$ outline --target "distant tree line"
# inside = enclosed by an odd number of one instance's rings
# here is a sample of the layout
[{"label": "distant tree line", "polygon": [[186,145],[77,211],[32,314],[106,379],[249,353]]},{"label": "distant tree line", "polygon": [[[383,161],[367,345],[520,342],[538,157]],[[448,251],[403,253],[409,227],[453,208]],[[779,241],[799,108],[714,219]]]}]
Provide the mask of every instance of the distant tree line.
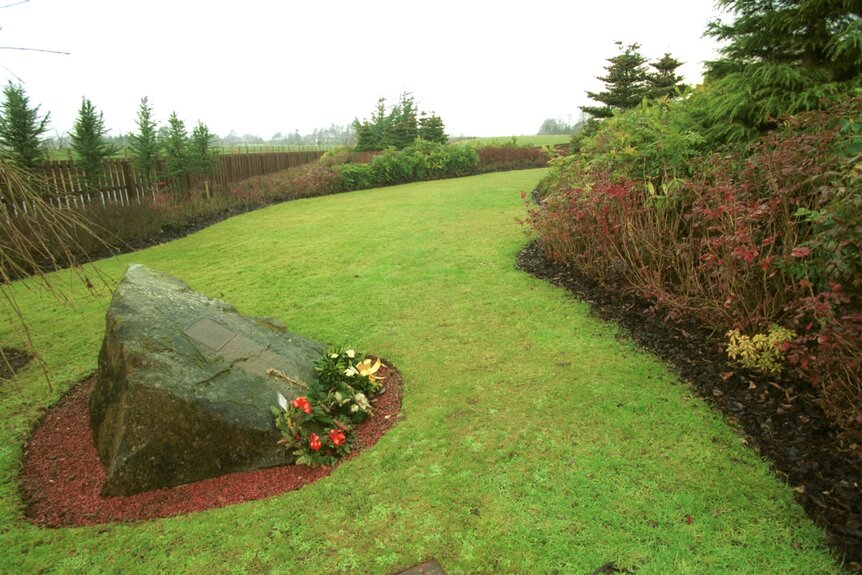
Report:
[{"label": "distant tree line", "polygon": [[268,142],[272,144],[291,145],[332,146],[352,146],[355,142],[355,130],[352,123],[344,126],[333,124],[329,126],[315,129],[309,134],[301,135],[297,129],[292,133],[286,133],[276,132]]},{"label": "distant tree line", "polygon": [[370,120],[366,119],[362,121],[355,119],[353,125],[356,135],[355,150],[360,151],[377,151],[389,148],[402,149],[421,139],[428,142],[447,143],[448,139],[442,119],[435,113],[419,112],[412,94],[406,92],[401,94],[398,102],[387,109],[386,98],[380,98]]},{"label": "distant tree line", "polygon": [[558,119],[549,118],[543,121],[536,135],[572,135],[582,128],[585,121],[582,117],[577,122],[571,123]]}]

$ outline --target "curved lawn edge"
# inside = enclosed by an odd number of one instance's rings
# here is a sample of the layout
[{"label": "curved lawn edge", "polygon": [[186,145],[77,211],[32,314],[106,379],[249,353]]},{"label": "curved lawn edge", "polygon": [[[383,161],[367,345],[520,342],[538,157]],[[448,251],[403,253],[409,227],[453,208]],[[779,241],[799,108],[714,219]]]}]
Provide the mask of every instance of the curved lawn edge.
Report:
[{"label": "curved lawn edge", "polygon": [[857,487],[862,474],[862,459],[836,449],[840,444],[836,430],[830,426],[813,393],[800,392],[808,387],[805,382],[783,386],[776,382],[777,377],[745,371],[729,361],[720,343],[711,342],[709,330],[692,323],[667,323],[654,313],[649,303],[605,289],[576,271],[547,260],[534,240],[518,253],[516,264],[518,268],[538,278],[562,287],[590,305],[593,314],[621,325],[637,343],[671,364],[682,378],[690,383],[699,396],[722,413],[726,419],[745,434],[746,439],[781,478],[794,488],[796,500],[813,520],[827,530],[830,544],[851,569],[862,573],[862,491]]},{"label": "curved lawn edge", "polygon": [[[109,293],[77,290],[75,310],[45,302],[33,289],[20,299],[31,311],[32,330],[58,383],[50,394],[34,366],[21,371],[13,385],[0,388],[4,419],[0,462],[6,480],[0,486],[0,572],[172,572],[210,574],[217,572],[365,573],[391,575],[432,556],[449,573],[588,573],[612,560],[619,569],[660,573],[842,573],[820,530],[793,501],[793,494],[724,422],[667,369],[667,364],[617,335],[616,327],[588,316],[587,306],[511,265],[524,243],[520,191],[532,189],[544,171],[497,174],[396,187],[279,205],[234,219],[184,239],[135,254],[136,261],[177,275],[196,289],[235,303],[246,314],[280,318],[293,330],[330,343],[352,333],[359,348],[384,350],[402,371],[409,389],[397,427],[372,449],[306,489],[265,500],[161,520],[77,528],[43,529],[26,521],[18,481],[24,443],[37,419],[66,389],[94,371]],[[131,258],[126,255],[99,263],[108,278],[119,278]],[[557,409],[551,421],[533,417],[551,405]],[[357,225],[357,214],[372,214],[373,225]]]}]

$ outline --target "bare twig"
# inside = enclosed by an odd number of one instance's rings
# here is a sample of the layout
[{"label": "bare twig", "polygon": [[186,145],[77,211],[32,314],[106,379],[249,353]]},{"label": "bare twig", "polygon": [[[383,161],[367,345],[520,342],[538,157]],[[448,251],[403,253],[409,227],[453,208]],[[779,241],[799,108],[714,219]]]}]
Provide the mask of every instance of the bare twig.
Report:
[{"label": "bare twig", "polygon": [[13,2],[8,4],[2,5],[0,5],[0,9],[8,8],[14,6],[27,3],[31,0],[19,0],[21,1]]},{"label": "bare twig", "polygon": [[70,53],[61,51],[42,49],[30,48],[24,47],[2,46],[0,50],[10,50],[31,51],[64,55],[70,55]]},{"label": "bare twig", "polygon": [[[47,366],[35,348],[29,324],[15,296],[15,289],[20,286],[32,290],[33,283],[12,284],[14,279],[33,275],[38,288],[45,290],[62,302],[68,303],[71,297],[62,289],[53,283],[47,272],[58,267],[61,261],[71,262],[73,272],[81,283],[89,288],[93,285],[82,268],[76,264],[76,255],[80,252],[78,238],[84,236],[100,238],[100,234],[76,212],[58,208],[42,198],[47,186],[45,178],[23,170],[6,157],[6,153],[0,151],[0,194],[3,198],[0,208],[0,218],[6,220],[0,239],[0,306],[11,319],[12,335],[24,343],[37,360],[44,373],[50,390],[51,384]],[[29,207],[29,213],[16,216],[11,209],[16,204]],[[96,269],[98,276],[106,286],[109,281]],[[1,346],[0,359],[8,364]]]},{"label": "bare twig", "polygon": [[13,76],[20,82],[18,83],[24,84],[25,82],[16,74],[9,68],[6,66],[2,64],[0,64],[0,66],[8,72]]}]

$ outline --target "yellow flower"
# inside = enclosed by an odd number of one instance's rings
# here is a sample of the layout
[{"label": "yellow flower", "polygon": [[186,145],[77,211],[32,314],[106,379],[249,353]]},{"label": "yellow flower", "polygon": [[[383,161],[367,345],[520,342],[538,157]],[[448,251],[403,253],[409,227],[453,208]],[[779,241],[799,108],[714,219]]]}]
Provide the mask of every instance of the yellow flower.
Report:
[{"label": "yellow flower", "polygon": [[381,379],[380,377],[375,375],[381,366],[381,360],[378,358],[372,365],[372,360],[369,358],[355,365],[355,369],[360,376],[367,377],[371,380],[374,381]]}]

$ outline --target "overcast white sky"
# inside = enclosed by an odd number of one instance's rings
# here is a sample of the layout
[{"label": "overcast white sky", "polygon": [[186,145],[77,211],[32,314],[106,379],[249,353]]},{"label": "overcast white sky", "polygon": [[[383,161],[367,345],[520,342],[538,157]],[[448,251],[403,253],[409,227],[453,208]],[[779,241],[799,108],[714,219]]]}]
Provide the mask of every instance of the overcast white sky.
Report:
[{"label": "overcast white sky", "polygon": [[318,127],[349,122],[369,115],[381,95],[393,102],[403,90],[413,92],[421,110],[438,112],[450,135],[499,136],[535,134],[544,118],[577,119],[579,105],[589,103],[584,91],[603,88],[595,76],[602,74],[606,59],[618,51],[613,41],[640,42],[644,56],[655,60],[667,51],[686,63],[681,70],[689,82],[700,82],[703,61],[712,58],[717,45],[701,36],[708,22],[718,14],[712,0],[486,1],[331,0],[294,2],[255,0],[219,1],[149,0],[34,0],[0,10],[0,45],[70,51],[68,56],[0,49],[2,83],[19,76],[32,103],[51,113],[51,134],[70,130],[84,95],[102,111],[112,135],[131,131],[141,96],[148,96],[160,123],[174,110],[189,126],[202,119],[218,135],[252,133],[268,138],[278,131],[308,133]]}]

